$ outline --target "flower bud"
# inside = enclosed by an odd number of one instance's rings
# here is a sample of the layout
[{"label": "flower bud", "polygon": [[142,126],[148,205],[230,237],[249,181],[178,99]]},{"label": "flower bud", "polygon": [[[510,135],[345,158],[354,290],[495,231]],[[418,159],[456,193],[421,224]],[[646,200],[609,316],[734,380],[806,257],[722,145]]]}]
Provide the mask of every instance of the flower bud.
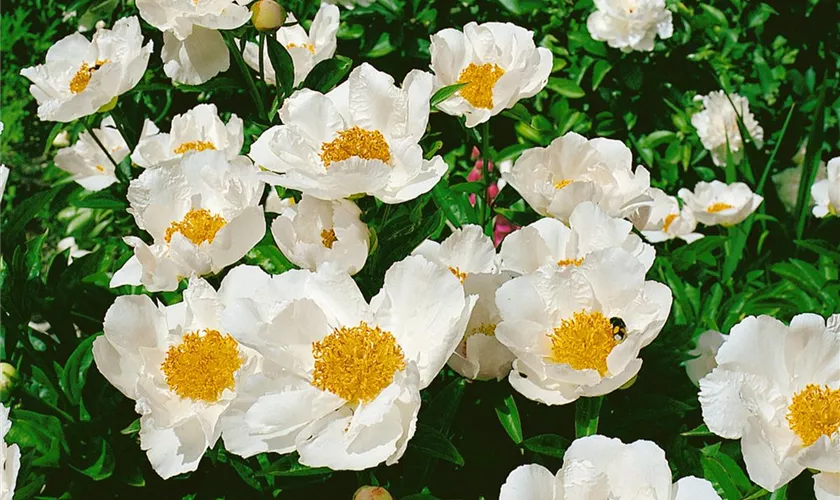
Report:
[{"label": "flower bud", "polygon": [[63,130],[58,134],[57,134],[52,143],[53,146],[60,148],[66,147],[70,145],[70,136],[68,130]]},{"label": "flower bud", "polygon": [[363,486],[358,489],[353,496],[353,500],[393,500],[393,498],[385,488],[372,486]]},{"label": "flower bud", "polygon": [[18,373],[15,367],[7,363],[0,363],[0,401],[7,401],[12,391],[17,384],[19,379]]},{"label": "flower bud", "polygon": [[258,31],[263,32],[273,32],[280,28],[286,20],[287,16],[286,10],[274,0],[259,0],[251,6],[251,21]]}]

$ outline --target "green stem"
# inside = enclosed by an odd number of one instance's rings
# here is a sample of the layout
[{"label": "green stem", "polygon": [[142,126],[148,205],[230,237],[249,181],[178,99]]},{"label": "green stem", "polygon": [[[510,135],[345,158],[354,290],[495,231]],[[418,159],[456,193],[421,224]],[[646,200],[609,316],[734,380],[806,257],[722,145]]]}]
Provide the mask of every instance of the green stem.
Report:
[{"label": "green stem", "polygon": [[94,132],[87,119],[83,119],[82,122],[85,128],[89,134],[104,153],[115,168],[116,169],[118,168],[118,164],[113,158],[108,150],[102,143],[98,137]]},{"label": "green stem", "polygon": [[805,160],[803,164],[795,213],[797,214],[796,239],[801,240],[803,235],[806,223],[810,210],[810,189],[815,180],[820,161],[820,156],[824,134],[824,112],[826,103],[827,81],[824,75],[819,95],[806,150]]},{"label": "green stem", "polygon": [[261,32],[259,34],[259,69],[261,80],[266,88],[268,86],[266,81],[265,72],[265,62],[264,64],[266,46],[265,48],[266,37],[265,33]]},{"label": "green stem", "polygon": [[110,113],[121,135],[128,145],[130,150],[134,150],[136,148],[138,141],[137,137],[126,116],[118,104],[117,106],[110,111]]},{"label": "green stem", "polygon": [[598,429],[599,415],[603,400],[603,396],[588,398],[582,398],[578,399],[575,405],[575,434],[576,438],[588,436],[596,434]]},{"label": "green stem", "polygon": [[487,232],[486,228],[490,214],[490,201],[488,191],[490,183],[489,179],[490,173],[490,163],[492,160],[490,150],[490,120],[483,122],[481,136],[482,144],[480,153],[483,163],[481,182],[482,186],[482,202],[480,216],[481,225]]},{"label": "green stem", "polygon": [[248,91],[252,98],[257,108],[258,113],[261,119],[267,121],[266,110],[261,96],[258,90],[251,72],[237,46],[234,39],[233,34],[229,31],[222,30],[221,32],[229,51],[245,80]]}]

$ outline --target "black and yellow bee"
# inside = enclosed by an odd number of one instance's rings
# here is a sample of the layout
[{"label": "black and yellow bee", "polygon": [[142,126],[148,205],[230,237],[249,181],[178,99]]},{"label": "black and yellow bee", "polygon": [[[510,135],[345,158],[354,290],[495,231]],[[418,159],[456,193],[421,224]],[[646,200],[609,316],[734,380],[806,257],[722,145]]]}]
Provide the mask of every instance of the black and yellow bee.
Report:
[{"label": "black and yellow bee", "polygon": [[626,338],[627,334],[626,325],[622,319],[618,317],[613,317],[609,319],[612,327],[613,336],[615,340],[621,342]]}]

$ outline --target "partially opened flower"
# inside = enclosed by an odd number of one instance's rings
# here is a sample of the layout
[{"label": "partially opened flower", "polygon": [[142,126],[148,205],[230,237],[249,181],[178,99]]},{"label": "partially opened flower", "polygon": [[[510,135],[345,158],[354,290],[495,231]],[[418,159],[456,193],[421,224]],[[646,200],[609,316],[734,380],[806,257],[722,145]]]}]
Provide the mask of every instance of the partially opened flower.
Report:
[{"label": "partially opened flower", "polygon": [[[333,57],[337,46],[336,36],[339,26],[339,9],[334,5],[322,3],[312,22],[309,33],[298,23],[291,26],[282,27],[276,31],[275,37],[287,50],[292,58],[294,69],[294,86],[299,86],[317,63]],[[245,61],[254,71],[259,71],[259,46],[251,42],[247,42],[243,56]],[[264,67],[266,82],[271,85],[276,85],[275,72],[268,55],[268,48],[266,44],[264,55]],[[293,15],[289,14],[287,18],[287,23],[293,23],[297,21]]]},{"label": "partially opened flower", "polygon": [[146,230],[154,238],[151,246],[136,236],[125,237],[125,242],[134,248],[134,256],[112,277],[111,286],[143,284],[149,291],[176,290],[180,278],[215,273],[240,259],[265,236],[265,219],[259,203],[264,187],[256,169],[246,157],[239,157],[229,162],[220,151],[205,151],[184,157],[179,164],[170,168],[148,169],[130,184],[128,191],[129,211],[133,216],[139,228]]},{"label": "partially opened flower", "polygon": [[398,462],[415,430],[420,401],[419,391],[430,384],[460,341],[475,300],[465,296],[460,282],[447,269],[416,255],[396,263],[385,273],[383,289],[368,303],[351,277],[326,265],[316,272],[292,270],[272,278],[257,267],[239,266],[225,278],[238,298],[238,307],[227,309],[223,322],[238,340],[260,351],[266,358],[266,372],[249,380],[247,386],[223,419],[225,449],[245,457],[262,452],[287,453],[297,449],[302,464],[341,470],[358,470]]},{"label": "partially opened flower", "polygon": [[708,330],[700,335],[697,339],[695,348],[688,352],[688,354],[695,357],[685,362],[685,368],[688,376],[694,385],[699,386],[700,380],[713,371],[717,366],[716,356],[721,346],[729,336],[713,330]]},{"label": "partially opened flower", "polygon": [[645,269],[639,260],[621,248],[611,248],[588,254],[580,265],[541,267],[531,274],[516,278],[503,285],[496,294],[496,302],[503,321],[496,328],[496,337],[517,356],[509,380],[512,386],[529,399],[552,405],[571,403],[581,397],[600,396],[616,390],[635,376],[641,367],[640,351],[658,335],[668,316],[672,301],[670,289],[661,283],[645,280]]},{"label": "partially opened flower", "polygon": [[119,296],[105,314],[104,333],[93,342],[93,354],[97,367],[104,377],[127,397],[136,401],[135,410],[141,414],[140,444],[156,472],[165,479],[181,473],[196,470],[205,451],[214,446],[220,435],[219,417],[232,402],[243,383],[259,370],[260,357],[257,353],[239,344],[220,324],[225,302],[205,280],[192,278],[183,295],[184,303],[171,306],[156,305],[147,295]]},{"label": "partially opened flower", "polygon": [[38,118],[45,121],[69,122],[92,114],[119,96],[133,88],[141,79],[146,69],[154,45],[151,41],[143,47],[143,38],[137,17],[120,18],[111,29],[98,30],[90,41],[79,33],[72,34],[53,45],[47,52],[45,64],[21,70],[21,74],[32,82],[30,91],[38,103]]},{"label": "partially opened flower", "polygon": [[728,95],[723,91],[716,91],[704,96],[696,96],[695,100],[703,99],[703,110],[691,116],[691,123],[695,127],[703,145],[711,154],[713,163],[718,166],[725,166],[727,162],[727,147],[731,153],[735,164],[739,164],[743,156],[745,139],[741,135],[738,120],[739,115],[745,127],[756,146],[760,147],[763,143],[763,130],[749,109],[749,100],[737,94]]},{"label": "partially opened flower", "polygon": [[625,52],[636,51],[652,51],[654,47],[654,42],[657,35],[662,39],[670,38],[673,33],[672,14],[667,8],[664,0],[595,0],[597,10],[590,15],[587,20],[587,28],[593,39],[607,42],[610,47],[619,48]]},{"label": "partially opened flower", "polygon": [[[788,212],[793,212],[796,206],[806,152],[807,154],[807,140],[802,143],[796,155],[793,158],[794,167],[788,168],[776,174],[771,177],[776,187],[779,198]],[[827,178],[827,172],[826,163],[820,160],[815,180],[815,183],[819,181]]]},{"label": "partially opened flower", "polygon": [[[78,140],[73,146],[60,149],[56,154],[54,160],[57,167],[71,174],[74,181],[90,191],[99,191],[118,181],[115,172],[115,168],[111,161],[88,132],[84,131],[79,135]],[[119,164],[129,154],[130,150],[127,144],[116,127],[113,118],[109,117],[101,121],[100,128],[92,130],[99,140],[108,151],[112,159]]]},{"label": "partially opened flower", "polygon": [[222,121],[214,104],[200,104],[183,114],[175,116],[172,120],[169,133],[162,133],[151,120],[145,120],[143,134],[131,157],[132,161],[143,168],[162,166],[176,165],[185,154],[210,150],[222,151],[228,160],[232,160],[238,156],[244,141],[243,122],[237,115],[232,114],[227,124]]},{"label": "partially opened flower", "polygon": [[293,264],[305,269],[315,270],[320,266],[328,263],[352,276],[362,269],[367,258],[369,247],[369,232],[367,227],[360,219],[361,210],[351,201],[345,200],[326,201],[304,195],[299,203],[287,206],[271,225],[271,231],[275,241],[282,252]]},{"label": "partially opened flower", "polygon": [[685,202],[685,206],[691,210],[696,220],[706,225],[717,225],[732,226],[743,221],[756,210],[763,200],[762,196],[753,193],[747,184],[736,182],[728,185],[722,182],[715,180],[711,182],[698,181],[693,191],[683,188],[679,190],[679,197]]},{"label": "partially opened flower", "polygon": [[655,251],[651,245],[642,242],[641,238],[632,233],[632,224],[625,220],[611,217],[591,202],[584,202],[577,206],[571,214],[568,227],[557,219],[544,218],[524,227],[507,237],[502,244],[500,255],[503,269],[523,274],[531,273],[541,266],[579,266],[587,255],[595,251],[615,247],[621,247],[637,258],[647,271],[652,266],[655,256]]},{"label": "partially opened flower", "polygon": [[653,205],[644,208],[645,214],[641,223],[631,215],[631,219],[637,225],[646,239],[652,243],[656,243],[678,238],[690,243],[702,238],[702,234],[695,232],[697,224],[693,211],[688,207],[681,207],[676,197],[671,196],[656,188],[652,188],[647,192],[653,199]]},{"label": "partially opened flower", "polygon": [[511,472],[501,489],[499,500],[640,500],[721,500],[710,481],[690,476],[679,479],[676,483],[672,483],[671,471],[663,450],[652,441],[640,440],[625,445],[619,439],[596,435],[575,439],[565,452],[563,466],[555,475],[543,466],[536,464],[522,465]]},{"label": "partially opened flower", "polygon": [[706,377],[701,380],[699,397],[705,422],[711,431],[725,438],[741,440],[741,448],[750,480],[769,491],[774,491],[786,484],[807,468],[821,472],[814,478],[818,498],[836,498],[840,458],[840,315],[833,315],[827,321],[820,316],[812,314],[801,314],[794,317],[789,326],[769,316],[748,317],[732,328],[728,339],[720,348],[716,357],[718,366]]},{"label": "partially opened flower", "polygon": [[518,159],[509,172],[502,172],[504,179],[517,190],[529,205],[539,214],[567,221],[576,206],[586,201],[595,203],[610,216],[622,218],[629,215],[643,206],[651,203],[651,198],[647,194],[650,184],[650,175],[644,167],[638,166],[633,172],[631,151],[621,141],[599,138],[589,140],[578,134],[571,132],[555,140],[547,147],[537,147],[526,150]]},{"label": "partially opened flower", "polygon": [[533,39],[533,32],[510,23],[487,22],[479,25],[474,22],[464,25],[463,32],[449,27],[431,36],[431,68],[435,75],[435,88],[458,84],[467,84],[455,94],[436,106],[449,115],[466,116],[466,127],[473,127],[512,107],[521,99],[532,97],[545,87],[552,68],[552,54],[548,49],[536,46]]},{"label": "partially opened flower", "polygon": [[0,500],[12,500],[16,485],[18,473],[20,469],[20,461],[21,453],[18,445],[14,444],[10,446],[6,444],[5,437],[12,424],[9,419],[9,409],[0,403]]},{"label": "partially opened flower", "polygon": [[811,189],[811,195],[815,205],[812,211],[813,215],[820,218],[830,215],[838,215],[840,212],[840,156],[829,161],[827,169],[827,178],[819,181],[814,184]]},{"label": "partially opened flower", "polygon": [[432,92],[432,75],[415,70],[408,73],[401,88],[395,87],[393,78],[365,63],[353,70],[347,81],[325,95],[308,89],[299,90],[285,101],[279,113],[283,125],[273,127],[264,133],[252,147],[250,155],[258,165],[274,173],[265,175],[267,182],[298,190],[321,199],[338,199],[361,193],[375,196],[385,203],[400,203],[414,198],[432,189],[446,171],[447,165],[439,155],[425,161],[419,141],[425,133],[429,112],[429,102]]}]

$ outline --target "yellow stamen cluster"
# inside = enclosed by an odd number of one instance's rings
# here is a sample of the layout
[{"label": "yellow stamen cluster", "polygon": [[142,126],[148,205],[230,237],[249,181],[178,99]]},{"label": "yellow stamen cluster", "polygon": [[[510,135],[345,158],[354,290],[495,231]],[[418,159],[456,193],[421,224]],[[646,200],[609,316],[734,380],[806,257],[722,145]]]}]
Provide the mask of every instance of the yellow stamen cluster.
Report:
[{"label": "yellow stamen cluster", "polygon": [[791,429],[802,441],[805,446],[810,446],[822,436],[830,436],[834,433],[840,431],[840,389],[832,390],[827,386],[820,387],[814,384],[809,384],[801,391],[795,394],[789,407],[787,419]]},{"label": "yellow stamen cluster", "polygon": [[459,279],[459,281],[463,284],[468,274],[468,273],[460,271],[460,269],[456,267],[449,267],[450,272]]},{"label": "yellow stamen cluster", "polygon": [[320,234],[323,246],[328,249],[332,249],[333,245],[337,240],[334,228],[328,229],[323,229]]},{"label": "yellow stamen cluster", "polygon": [[578,267],[584,262],[584,258],[578,258],[576,259],[562,259],[557,261],[557,265],[560,267],[574,266]]},{"label": "yellow stamen cluster", "polygon": [[204,242],[212,243],[218,231],[226,225],[226,220],[222,217],[202,208],[203,209],[191,209],[180,222],[172,222],[166,230],[165,239],[167,242],[171,242],[171,238],[176,232],[181,234],[193,243],[198,245]]},{"label": "yellow stamen cluster", "polygon": [[473,335],[480,334],[492,337],[495,336],[496,324],[492,323],[482,323],[477,327],[468,332],[465,338],[468,338]]},{"label": "yellow stamen cluster", "polygon": [[679,216],[679,214],[670,214],[665,217],[662,231],[666,233],[669,229],[671,225]]},{"label": "yellow stamen cluster", "polygon": [[105,168],[101,165],[97,164],[95,167],[96,170],[101,173],[105,173]]},{"label": "yellow stamen cluster", "polygon": [[312,352],[315,363],[312,378],[312,385],[322,390],[331,392],[352,404],[371,401],[377,397],[381,391],[391,384],[396,371],[405,369],[406,364],[402,349],[390,332],[368,326],[364,321],[357,326],[338,328],[321,340],[312,344]]},{"label": "yellow stamen cluster", "polygon": [[602,377],[608,373],[607,360],[608,355],[619,342],[614,338],[614,329],[609,320],[600,312],[579,311],[574,313],[572,318],[563,320],[560,326],[555,328],[549,336],[552,344],[552,354],[551,358],[554,362],[568,364],[575,370],[593,369],[598,371]]},{"label": "yellow stamen cluster", "polygon": [[332,163],[342,161],[354,156],[368,160],[377,159],[387,164],[391,158],[389,146],[383,134],[377,130],[369,131],[356,126],[349,129],[340,131],[337,138],[330,142],[322,144],[320,156],[326,168]]},{"label": "yellow stamen cluster", "polygon": [[470,63],[460,74],[457,83],[465,83],[467,84],[459,90],[459,94],[473,106],[477,108],[492,109],[494,105],[493,100],[493,89],[498,80],[502,77],[505,72],[502,68],[495,64],[486,63],[481,65]]},{"label": "yellow stamen cluster", "polygon": [[215,146],[212,142],[202,141],[190,141],[188,142],[184,142],[174,149],[174,154],[183,154],[190,151],[195,151],[199,152],[207,150],[216,150]]},{"label": "yellow stamen cluster", "polygon": [[555,182],[554,186],[556,190],[559,190],[564,188],[573,182],[573,180],[568,179],[564,179],[557,182]]},{"label": "yellow stamen cluster", "polygon": [[104,65],[110,61],[106,60],[97,60],[92,67],[87,62],[83,62],[80,68],[72,78],[69,84],[69,89],[71,93],[76,94],[80,93],[86,89],[94,73]]},{"label": "yellow stamen cluster", "polygon": [[301,45],[294,43],[290,43],[286,45],[287,50],[288,49],[297,48],[303,48],[307,49],[310,53],[315,54],[315,48],[313,44],[308,43],[300,44]]},{"label": "yellow stamen cluster", "polygon": [[238,343],[229,335],[223,335],[215,330],[204,330],[204,336],[197,332],[187,333],[180,344],[171,346],[161,367],[170,389],[181,397],[208,402],[217,402],[225,389],[233,389],[235,385],[234,375],[244,362],[239,353]]},{"label": "yellow stamen cluster", "polygon": [[734,206],[726,203],[718,202],[711,205],[706,209],[707,213],[715,213],[734,208]]}]

